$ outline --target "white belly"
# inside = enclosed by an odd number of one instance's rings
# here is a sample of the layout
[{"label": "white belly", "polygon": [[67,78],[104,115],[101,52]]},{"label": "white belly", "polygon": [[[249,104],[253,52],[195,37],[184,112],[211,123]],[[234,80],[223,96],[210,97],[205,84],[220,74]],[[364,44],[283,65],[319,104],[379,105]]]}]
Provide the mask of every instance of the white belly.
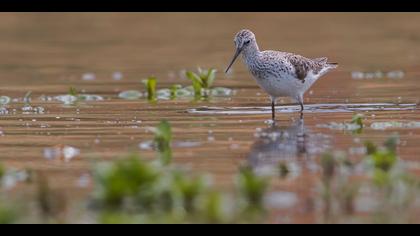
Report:
[{"label": "white belly", "polygon": [[285,76],[281,77],[267,77],[263,79],[255,78],[258,85],[272,97],[291,97],[295,99],[301,94],[303,94],[306,86],[299,80],[293,77],[289,76]]}]

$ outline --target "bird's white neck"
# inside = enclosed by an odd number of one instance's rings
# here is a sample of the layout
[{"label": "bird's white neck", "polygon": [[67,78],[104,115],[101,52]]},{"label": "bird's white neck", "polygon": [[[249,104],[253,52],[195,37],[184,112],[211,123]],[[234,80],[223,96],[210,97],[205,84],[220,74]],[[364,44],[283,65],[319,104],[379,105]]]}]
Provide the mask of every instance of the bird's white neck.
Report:
[{"label": "bird's white neck", "polygon": [[242,56],[245,61],[247,64],[251,63],[256,59],[260,52],[257,42],[254,42],[248,46],[247,47],[243,49]]}]

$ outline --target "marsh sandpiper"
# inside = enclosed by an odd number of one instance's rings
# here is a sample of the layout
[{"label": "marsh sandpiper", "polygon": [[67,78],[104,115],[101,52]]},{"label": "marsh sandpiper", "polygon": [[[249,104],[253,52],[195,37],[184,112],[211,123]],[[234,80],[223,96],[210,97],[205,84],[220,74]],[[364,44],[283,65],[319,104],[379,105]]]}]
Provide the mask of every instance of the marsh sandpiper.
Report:
[{"label": "marsh sandpiper", "polygon": [[254,34],[249,30],[245,29],[238,32],[235,37],[234,42],[236,47],[236,51],[232,60],[226,70],[226,74],[235,61],[237,57],[241,54],[246,65],[260,87],[271,96],[272,118],[275,121],[275,112],[276,100],[280,97],[290,97],[298,102],[301,108],[301,115],[304,109],[303,98],[304,93],[322,76],[331,70],[338,67],[338,63],[329,63],[326,57],[311,59],[291,53],[267,50],[268,51],[260,51]]}]

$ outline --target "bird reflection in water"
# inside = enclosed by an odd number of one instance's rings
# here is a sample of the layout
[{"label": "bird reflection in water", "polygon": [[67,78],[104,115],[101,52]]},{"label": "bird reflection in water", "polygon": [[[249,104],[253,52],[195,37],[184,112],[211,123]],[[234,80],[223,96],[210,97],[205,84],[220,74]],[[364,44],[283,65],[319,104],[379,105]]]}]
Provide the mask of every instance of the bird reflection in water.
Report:
[{"label": "bird reflection in water", "polygon": [[[256,131],[256,139],[247,157],[247,165],[258,173],[263,175],[278,176],[282,179],[287,179],[283,186],[275,190],[274,195],[270,198],[274,205],[270,204],[270,208],[276,208],[280,210],[279,214],[282,215],[286,209],[292,210],[293,214],[299,215],[303,223],[307,221],[312,222],[308,218],[302,217],[302,213],[306,214],[305,216],[313,217],[315,202],[314,197],[315,178],[319,173],[320,168],[316,161],[316,157],[330,147],[330,143],[329,136],[323,134],[311,132],[305,125],[303,116],[302,116],[287,126],[279,126],[275,124],[268,128]],[[296,200],[283,202],[284,196],[294,196]],[[280,166],[286,166],[287,172],[287,176],[282,175]]]}]

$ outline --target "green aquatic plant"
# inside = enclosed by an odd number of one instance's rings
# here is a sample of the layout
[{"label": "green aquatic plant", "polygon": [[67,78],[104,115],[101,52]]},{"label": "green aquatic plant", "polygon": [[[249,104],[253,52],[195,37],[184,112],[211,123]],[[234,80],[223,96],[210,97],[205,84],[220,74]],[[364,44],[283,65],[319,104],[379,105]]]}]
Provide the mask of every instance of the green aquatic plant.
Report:
[{"label": "green aquatic plant", "polygon": [[144,84],[146,88],[147,94],[147,99],[150,101],[156,101],[157,99],[157,81],[156,77],[151,76],[144,80],[143,81]]},{"label": "green aquatic plant", "polygon": [[173,179],[173,187],[177,195],[180,196],[183,208],[188,212],[192,212],[196,211],[197,200],[198,200],[200,195],[202,195],[204,191],[208,189],[207,183],[204,177],[202,176],[193,177],[185,175],[184,173],[179,172],[175,172],[172,177]]},{"label": "green aquatic plant", "polygon": [[170,124],[166,121],[161,121],[159,125],[156,128],[152,129],[152,130],[155,135],[154,140],[159,156],[159,158],[162,164],[166,165],[170,163],[172,159],[172,150],[171,146],[172,138],[172,129]]},{"label": "green aquatic plant", "polygon": [[[4,167],[0,162],[0,184],[1,182],[1,181],[6,172]],[[0,185],[1,187],[1,183]]]},{"label": "green aquatic plant", "polygon": [[281,178],[283,178],[287,177],[287,176],[290,172],[289,168],[288,167],[286,162],[283,161],[279,163],[278,166],[279,174]]},{"label": "green aquatic plant", "polygon": [[124,202],[127,201],[135,202],[135,204],[143,209],[149,208],[156,197],[156,193],[155,188],[158,184],[159,176],[159,170],[148,163],[140,159],[139,155],[133,154],[125,158],[114,163],[108,163],[100,165],[96,168],[94,177],[95,181],[95,198],[104,208],[114,208],[123,207]]},{"label": "green aquatic plant", "polygon": [[70,87],[68,93],[68,95],[76,97],[80,96],[79,95],[79,93],[76,88],[72,87]]},{"label": "green aquatic plant", "polygon": [[359,125],[361,127],[363,127],[364,126],[363,121],[364,115],[359,113],[357,114],[355,114],[352,118],[352,119],[351,123]]},{"label": "green aquatic plant", "polygon": [[44,173],[38,173],[36,177],[37,177],[37,195],[36,193],[37,204],[44,222],[53,222],[62,223],[66,221],[64,219],[67,208],[67,199],[62,191],[55,191],[50,187],[49,180]]},{"label": "green aquatic plant", "polygon": [[31,101],[31,99],[32,91],[28,91],[24,96],[23,98],[23,102],[27,105],[30,105]]},{"label": "green aquatic plant", "polygon": [[243,167],[240,171],[237,184],[239,191],[244,199],[246,204],[246,208],[253,210],[255,209],[259,210],[264,209],[263,198],[266,193],[268,189],[269,184],[267,178],[257,175],[254,170],[249,167]]},{"label": "green aquatic plant", "polygon": [[10,206],[6,206],[2,201],[0,204],[0,225],[5,224],[13,224],[17,222],[18,218],[18,214],[14,208]]},{"label": "green aquatic plant", "polygon": [[214,82],[216,78],[216,74],[217,70],[215,69],[202,70],[201,68],[198,68],[198,73],[197,73],[190,71],[186,71],[186,77],[190,80],[191,80],[194,91],[195,97],[199,98],[208,96],[210,92]]},{"label": "green aquatic plant", "polygon": [[179,93],[179,91],[183,88],[182,85],[172,85],[170,89],[170,99],[174,99],[178,97]]}]

